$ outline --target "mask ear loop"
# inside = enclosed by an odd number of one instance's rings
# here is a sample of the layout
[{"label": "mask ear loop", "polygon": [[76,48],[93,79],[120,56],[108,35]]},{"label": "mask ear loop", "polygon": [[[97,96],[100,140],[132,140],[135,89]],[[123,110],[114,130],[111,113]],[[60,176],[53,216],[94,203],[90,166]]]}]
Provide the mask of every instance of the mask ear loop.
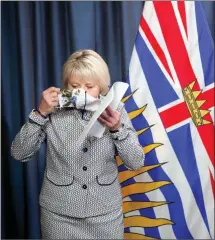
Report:
[{"label": "mask ear loop", "polygon": [[86,90],[85,93],[85,102],[84,109],[82,111],[82,120],[84,120],[84,115],[86,111],[85,109],[86,107]]}]

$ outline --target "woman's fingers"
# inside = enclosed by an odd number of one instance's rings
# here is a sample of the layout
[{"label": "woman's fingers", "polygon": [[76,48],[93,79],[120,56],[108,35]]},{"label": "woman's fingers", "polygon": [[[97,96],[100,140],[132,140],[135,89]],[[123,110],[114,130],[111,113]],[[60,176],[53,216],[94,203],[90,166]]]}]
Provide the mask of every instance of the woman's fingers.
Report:
[{"label": "woman's fingers", "polygon": [[100,116],[98,119],[100,122],[110,128],[112,127],[112,123],[110,122],[109,122]]},{"label": "woman's fingers", "polygon": [[113,111],[113,110],[109,105],[103,113],[102,113],[98,119],[101,123],[105,125],[110,129],[114,129],[114,130],[119,128],[120,124],[120,112],[116,111]]},{"label": "woman's fingers", "polygon": [[102,117],[106,120],[110,121],[110,119],[115,118],[115,112],[109,107],[107,107],[105,111],[100,115]]},{"label": "woman's fingers", "polygon": [[58,97],[53,97],[51,98],[52,102],[54,102],[59,101]]},{"label": "woman's fingers", "polygon": [[114,112],[110,106],[109,105],[106,109],[106,113],[111,117],[115,117],[115,110]]},{"label": "woman's fingers", "polygon": [[99,121],[105,124],[107,121],[103,118],[100,116],[98,119]]},{"label": "woman's fingers", "polygon": [[111,126],[115,124],[116,124],[117,120],[113,117],[108,116],[106,113],[102,113],[100,116],[100,118],[106,122],[107,123],[109,123],[108,127],[110,125]]},{"label": "woman's fingers", "polygon": [[46,90],[47,93],[51,93],[56,92],[54,93],[60,94],[60,89],[55,87],[51,87]]},{"label": "woman's fingers", "polygon": [[108,121],[110,117],[110,116],[107,115],[106,112],[104,112],[99,116],[101,117],[105,120],[107,120]]},{"label": "woman's fingers", "polygon": [[111,117],[117,119],[121,118],[120,117],[120,112],[116,111],[113,111],[111,107],[109,105],[106,109],[106,114]]},{"label": "woman's fingers", "polygon": [[57,106],[58,104],[58,94],[60,94],[60,89],[55,87],[51,87],[43,91],[39,106],[40,111],[45,115],[50,113],[53,109],[53,107]]},{"label": "woman's fingers", "polygon": [[58,97],[58,93],[56,92],[52,92],[48,94],[50,94],[50,97]]}]

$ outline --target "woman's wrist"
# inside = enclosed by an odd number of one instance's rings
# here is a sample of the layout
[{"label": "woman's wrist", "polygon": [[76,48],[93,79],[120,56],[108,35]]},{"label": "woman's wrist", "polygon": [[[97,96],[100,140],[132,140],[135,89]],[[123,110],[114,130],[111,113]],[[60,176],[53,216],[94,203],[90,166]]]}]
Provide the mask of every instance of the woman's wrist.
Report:
[{"label": "woman's wrist", "polygon": [[111,128],[108,130],[112,133],[114,133],[119,132],[120,128],[124,125],[120,123],[121,124],[118,124],[115,128]]},{"label": "woman's wrist", "polygon": [[49,121],[49,118],[43,118],[37,111],[37,109],[33,109],[29,115],[29,119],[31,123],[32,121],[42,126],[43,125],[48,121]]},{"label": "woman's wrist", "polygon": [[122,123],[119,129],[114,131],[112,130],[113,131],[109,130],[110,134],[111,132],[111,137],[115,140],[122,140],[126,138],[128,136],[129,132],[130,131],[126,131],[126,128],[123,123]]},{"label": "woman's wrist", "polygon": [[49,114],[42,111],[38,108],[35,109],[37,115],[40,116],[45,119],[49,117],[48,116]]}]

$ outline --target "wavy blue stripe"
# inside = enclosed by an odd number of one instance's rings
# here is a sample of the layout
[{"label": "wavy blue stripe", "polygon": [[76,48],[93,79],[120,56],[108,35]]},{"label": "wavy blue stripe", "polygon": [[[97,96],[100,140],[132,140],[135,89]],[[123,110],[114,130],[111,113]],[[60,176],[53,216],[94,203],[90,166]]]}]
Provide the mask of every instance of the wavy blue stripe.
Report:
[{"label": "wavy blue stripe", "polygon": [[202,188],[200,178],[199,171],[197,165],[195,156],[194,152],[194,148],[191,136],[191,133],[190,124],[187,124],[167,134],[173,147],[180,164],[183,170],[188,181],[195,198],[199,209],[209,232],[210,232],[209,227],[206,211],[204,203]]},{"label": "wavy blue stripe", "polygon": [[199,45],[200,55],[204,74],[204,78],[205,84],[206,86],[214,82],[214,45],[212,37],[210,31],[204,12],[201,2],[196,1],[195,4],[196,19],[198,35]]},{"label": "wavy blue stripe", "polygon": [[[169,210],[171,219],[175,224],[173,228],[174,233],[177,239],[193,239],[193,238],[187,226],[182,205],[180,196],[178,191],[176,187],[172,184],[160,188],[160,190],[163,194],[166,200],[167,201],[175,203],[168,205]],[[153,181],[162,181],[160,180],[170,181],[168,175],[163,171],[161,167],[156,169],[149,171],[149,174]],[[138,136],[141,145],[144,146],[153,143],[153,140],[151,130],[149,130]],[[141,115],[131,121],[135,129],[138,130],[146,126],[149,126],[148,123],[143,115]],[[156,154],[154,150],[146,155],[145,165],[159,164]],[[132,96],[125,104],[125,107],[128,112],[132,109],[133,110],[138,108]],[[130,79],[128,77],[127,82],[130,83]],[[171,161],[171,159],[166,159],[166,161]],[[146,48],[145,51],[149,51]],[[129,93],[129,89],[127,93]],[[153,217],[152,216],[147,217]]]}]

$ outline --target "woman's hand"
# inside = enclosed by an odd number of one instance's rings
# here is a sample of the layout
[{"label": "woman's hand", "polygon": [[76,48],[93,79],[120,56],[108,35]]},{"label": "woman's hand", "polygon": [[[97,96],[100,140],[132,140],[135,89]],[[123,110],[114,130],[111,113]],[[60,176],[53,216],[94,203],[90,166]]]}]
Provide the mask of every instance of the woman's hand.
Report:
[{"label": "woman's hand", "polygon": [[38,110],[44,115],[47,115],[53,111],[54,107],[56,107],[58,104],[58,94],[60,94],[60,90],[59,88],[51,87],[44,91],[43,91],[41,100],[39,106]]},{"label": "woman's hand", "polygon": [[119,129],[121,125],[120,116],[120,112],[116,111],[113,111],[109,105],[106,109],[107,110],[103,112],[98,119],[101,123],[105,125],[112,131],[118,130]]}]

